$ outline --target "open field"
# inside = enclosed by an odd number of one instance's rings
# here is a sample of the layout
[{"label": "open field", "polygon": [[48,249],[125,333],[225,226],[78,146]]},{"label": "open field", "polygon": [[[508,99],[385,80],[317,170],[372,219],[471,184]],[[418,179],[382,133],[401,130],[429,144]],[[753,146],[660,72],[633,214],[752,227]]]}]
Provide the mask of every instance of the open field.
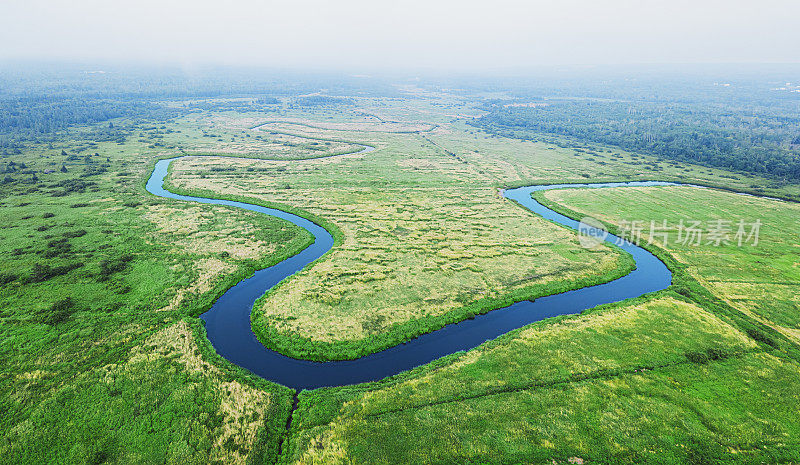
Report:
[{"label": "open field", "polygon": [[382,137],[372,143],[383,148],[375,152],[324,159],[286,162],[209,158],[180,160],[171,171],[171,183],[183,192],[251,198],[271,204],[288,205],[329,221],[341,232],[341,243],[321,262],[299,273],[261,299],[254,312],[254,325],[263,342],[285,353],[312,358],[349,358],[374,351],[463,318],[513,302],[612,279],[629,271],[630,263],[606,247],[593,252],[580,247],[572,234],[535,216],[501,197],[495,188],[473,172],[473,168],[430,146],[424,138],[402,134]]},{"label": "open field", "polygon": [[[652,461],[678,463],[723,460],[736,456],[748,461],[793,461],[800,425],[789,414],[798,408],[797,384],[798,364],[758,331],[740,329],[741,320],[710,311],[669,291],[656,298],[608,307],[582,316],[531,325],[465,354],[453,356],[389,380],[362,386],[324,389],[301,394],[282,458],[283,463],[395,463],[542,460],[573,464],[582,461],[638,463]],[[448,204],[422,204],[402,190],[383,157],[391,156],[393,139],[369,140],[383,149],[379,152],[333,160],[303,162],[306,169],[280,171],[280,163],[243,161],[231,164],[238,169],[213,179],[223,188],[197,179],[214,160],[192,161],[173,172],[175,183],[185,188],[230,193],[298,206],[332,222],[343,231],[345,251],[350,237],[363,238],[357,250],[367,250],[396,225],[409,230],[401,215],[385,215],[395,205],[411,206],[414,221],[432,221],[420,212],[448,212]],[[416,186],[445,199],[464,184],[493,184],[552,179],[557,169],[564,169],[563,176],[582,166],[595,176],[607,176],[578,161],[575,167],[548,169],[562,160],[539,153],[539,144],[524,143],[528,159],[514,162],[530,171],[487,173],[488,168],[500,165],[482,154],[467,158],[441,140],[453,127],[419,137],[443,157],[415,157],[402,164],[450,186],[445,190],[426,185],[426,178],[409,174]],[[349,211],[347,217],[327,206],[355,197],[354,206],[368,206],[370,224],[389,224],[365,235],[349,224],[360,212]],[[337,167],[329,171],[353,181],[346,195],[334,196],[343,178],[317,183],[315,164]],[[357,180],[370,171],[385,175],[389,185],[379,193],[393,202],[376,203],[377,193]],[[293,304],[304,299],[303,293],[281,301],[279,293],[294,289],[289,281],[264,300],[277,299],[289,318],[298,313]],[[468,197],[470,208],[456,211],[460,219],[480,210],[480,188],[449,201],[460,206]],[[336,268],[322,261],[319,283],[329,290]],[[237,173],[246,171],[269,173],[258,188]],[[475,216],[509,228],[491,207]],[[267,195],[286,179],[292,198]],[[329,185],[301,204],[307,185]],[[723,182],[713,170],[696,173],[700,181]],[[318,334],[331,330],[331,322],[342,321],[337,317],[319,321]],[[732,210],[748,211],[754,206],[732,202]],[[681,175],[677,168],[667,167],[664,179]],[[734,199],[763,200],[700,189]],[[387,234],[397,244],[416,239]],[[775,250],[785,246],[791,236],[776,239]],[[604,206],[611,211],[626,199],[618,198]],[[364,294],[368,289],[353,288],[346,296]],[[625,172],[626,162],[612,168]],[[677,199],[676,204],[692,203],[688,199]],[[348,270],[360,264],[347,262]]]},{"label": "open field", "polygon": [[[662,231],[656,230],[654,241],[687,267],[688,272],[718,297],[741,311],[759,318],[800,342],[800,211],[800,204],[739,195],[710,189],[665,186],[667,187],[631,187],[595,190],[570,189],[549,191],[543,194],[547,199],[583,214],[590,215],[619,228],[622,220],[641,221],[643,243],[649,240],[651,219],[661,226],[667,220],[668,230]],[[723,220],[722,242],[717,245],[717,238],[708,235],[709,226],[716,220]],[[686,240],[689,233],[685,230],[696,221],[700,221],[699,229],[705,234],[700,240]],[[761,222],[757,244],[746,238],[751,232],[753,223],[757,220]],[[744,235],[741,247],[737,237],[739,220],[745,222]],[[678,239],[678,226],[681,219],[685,225],[683,241]],[[663,247],[663,232],[668,233],[668,244]]]},{"label": "open field", "polygon": [[301,394],[289,441],[291,454],[284,456],[284,463],[420,463],[550,461],[563,464],[576,457],[589,462],[640,463],[647,460],[662,463],[703,463],[736,455],[748,461],[798,460],[793,445],[800,439],[800,424],[792,413],[800,406],[799,364],[773,353],[715,315],[668,292],[654,299],[607,307],[579,316],[532,324],[471,351],[391,380],[361,387],[326,389]]},{"label": "open field", "polygon": [[527,135],[531,140],[517,139],[486,133],[459,120],[449,128],[435,131],[427,135],[431,140],[452,152],[477,169],[492,182],[502,185],[516,186],[552,183],[651,180],[662,180],[716,186],[743,192],[760,190],[760,194],[800,199],[800,185],[776,181],[756,174],[738,173],[678,161],[662,159],[609,146],[562,137],[532,133]]},{"label": "open field", "polygon": [[[54,147],[35,146],[2,162],[15,181],[0,184],[0,245],[5,252],[0,257],[0,356],[5,374],[0,382],[3,432],[0,445],[6,463],[100,463],[108,460],[123,463],[203,463],[218,460],[228,463],[244,463],[247,457],[269,457],[277,454],[277,428],[283,428],[292,398],[288,389],[257,379],[222,360],[210,350],[197,316],[225,289],[254,270],[274,263],[302,248],[310,239],[305,231],[283,222],[236,209],[194,205],[153,198],[143,192],[141,183],[152,167],[153,153],[134,139],[150,132],[119,120],[115,130],[85,128],[85,139],[75,135]],[[126,142],[97,142],[98,132],[127,134]]]},{"label": "open field", "polygon": [[345,131],[355,133],[368,133],[372,132],[383,133],[403,133],[410,134],[429,131],[436,128],[436,124],[393,121],[386,120],[368,113],[364,113],[363,121],[350,117],[343,121],[310,121],[306,119],[279,119],[270,121],[266,124],[265,129],[273,129],[279,131],[296,131],[298,127],[307,133],[316,133],[322,136],[336,133],[331,131]]},{"label": "open field", "polygon": [[[290,432],[284,429],[292,406],[292,391],[239,370],[214,353],[197,318],[222,291],[251,272],[290,256],[308,243],[309,235],[287,223],[230,208],[165,200],[145,194],[143,184],[156,159],[195,153],[221,156],[186,158],[173,166],[169,182],[178,189],[272,205],[314,218],[333,232],[337,245],[321,261],[282,284],[257,303],[253,322],[262,340],[284,352],[314,358],[345,358],[379,349],[453,321],[518,300],[609,280],[627,271],[630,259],[608,247],[595,252],[581,248],[575,235],[501,198],[497,188],[535,183],[639,179],[677,179],[744,189],[760,184],[772,195],[797,196],[797,184],[770,184],[764,178],[674,162],[552,136],[531,141],[490,135],[464,122],[481,112],[465,98],[408,87],[405,99],[357,98],[354,105],[315,108],[293,107],[288,98],[271,110],[221,111],[206,109],[164,119],[116,118],[111,124],[77,125],[49,139],[30,140],[0,160],[8,180],[0,185],[0,265],[0,356],[6,376],[0,377],[0,452],[9,462],[28,463],[296,463],[611,462],[798,461],[798,365],[788,342],[754,328],[750,320],[693,294],[672,291],[525,327],[466,353],[459,353],[380,382],[300,393]],[[639,191],[636,198],[614,190],[547,193],[555,200],[613,222],[619,213],[677,219],[688,204],[703,221],[714,214],[763,222],[759,251],[697,248],[667,249],[716,298],[790,336],[797,335],[797,262],[784,252],[797,247],[796,205],[697,189],[666,188]],[[374,152],[356,154],[357,143],[375,146]],[[268,122],[261,132],[250,128]]]},{"label": "open field", "polygon": [[206,116],[186,117],[178,121],[177,129],[163,129],[161,143],[171,147],[179,147],[183,154],[212,154],[286,160],[313,158],[336,155],[361,150],[360,146],[329,138],[313,138],[296,136],[278,126],[269,124],[261,126],[263,119],[236,118],[225,115],[219,115],[210,118]]},{"label": "open field", "polygon": [[[341,244],[323,261],[289,280],[258,304],[252,320],[262,342],[284,353],[319,359],[350,358],[377,350],[473,314],[518,300],[569,288],[563,281],[586,284],[593,277],[606,280],[619,275],[626,266],[575,248],[567,233],[505,203],[492,187],[546,182],[553,179],[573,181],[624,179],[691,179],[695,182],[718,184],[732,181],[725,172],[674,162],[660,163],[651,158],[586,146],[568,146],[479,135],[480,131],[457,122],[418,134],[366,133],[346,130],[328,131],[313,120],[271,123],[266,126],[303,136],[355,140],[380,148],[377,152],[303,161],[281,162],[205,158],[181,162],[173,168],[172,186],[186,192],[230,196],[298,208],[331,223],[341,232]],[[652,168],[652,174],[641,174],[644,165]],[[572,243],[565,252],[558,250]]]}]

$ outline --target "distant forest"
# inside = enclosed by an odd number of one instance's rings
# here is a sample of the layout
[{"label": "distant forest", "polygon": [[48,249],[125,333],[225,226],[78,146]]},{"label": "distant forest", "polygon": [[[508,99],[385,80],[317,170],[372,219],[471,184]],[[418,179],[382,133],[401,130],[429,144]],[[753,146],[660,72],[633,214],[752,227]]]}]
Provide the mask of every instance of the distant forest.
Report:
[{"label": "distant forest", "polygon": [[308,96],[298,97],[295,101],[298,105],[305,106],[315,106],[338,105],[354,105],[355,101],[351,98],[331,96],[316,95],[312,96]]},{"label": "distant forest", "polygon": [[70,126],[101,122],[120,117],[136,117],[146,115],[152,116],[169,117],[176,113],[154,103],[112,100],[97,100],[78,98],[54,97],[39,96],[0,100],[0,133],[9,132],[15,132],[23,134],[41,134],[64,129]]},{"label": "distant forest", "polygon": [[[161,120],[194,110],[253,110],[252,105],[275,105],[281,102],[275,96],[293,96],[319,92],[323,89],[335,94],[371,96],[397,96],[397,90],[384,80],[359,78],[335,75],[244,70],[206,69],[189,75],[179,70],[155,68],[109,68],[105,70],[86,68],[76,65],[53,66],[42,65],[0,69],[0,137],[0,146],[8,145],[9,136],[17,141],[62,130],[72,126],[102,122],[121,117],[153,119]],[[353,104],[353,99],[321,95],[298,98],[296,103],[307,106]],[[167,102],[188,99],[198,99],[193,103],[178,110]],[[203,99],[221,99],[252,99],[209,102]]]},{"label": "distant forest", "polygon": [[520,137],[520,131],[555,134],[619,147],[627,150],[650,154],[669,159],[740,171],[762,174],[793,181],[800,179],[800,114],[761,108],[755,110],[711,104],[688,104],[595,100],[541,100],[536,106],[516,106],[488,101],[485,106],[490,114],[474,120],[472,124],[494,133],[512,137]]},{"label": "distant forest", "polygon": [[[728,85],[716,85],[711,77],[699,73],[696,77],[663,78],[657,73],[637,79],[600,77],[592,73],[571,78],[435,80],[417,83],[436,93],[445,89],[481,106],[488,114],[470,122],[486,131],[511,137],[532,138],[539,134],[551,134],[615,146],[668,159],[766,175],[788,182],[800,181],[800,93],[778,92],[773,88],[784,80],[774,76],[768,78],[759,70]],[[393,79],[300,73],[275,73],[253,70],[206,70],[190,76],[178,70],[135,68],[92,70],[77,66],[67,67],[0,68],[0,154],[15,151],[26,139],[43,141],[42,137],[73,126],[103,122],[120,117],[161,120],[194,111],[276,111],[281,103],[308,108],[356,104],[350,96],[412,97],[400,92]],[[482,101],[478,95],[489,93],[505,97]],[[183,99],[180,109],[169,102]]]}]

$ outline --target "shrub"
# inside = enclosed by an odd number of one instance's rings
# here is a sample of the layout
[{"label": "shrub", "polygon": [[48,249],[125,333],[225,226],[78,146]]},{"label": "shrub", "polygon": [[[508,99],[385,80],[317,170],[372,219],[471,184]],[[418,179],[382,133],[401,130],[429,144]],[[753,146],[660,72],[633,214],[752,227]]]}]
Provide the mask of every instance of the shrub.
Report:
[{"label": "shrub", "polygon": [[727,358],[731,355],[730,351],[722,348],[709,348],[706,352],[710,360],[719,360]]},{"label": "shrub", "polygon": [[80,230],[72,231],[64,233],[64,237],[67,238],[72,238],[81,237],[88,233],[86,231],[82,229]]},{"label": "shrub", "polygon": [[685,354],[686,358],[692,363],[703,364],[713,361],[727,358],[734,354],[732,351],[724,348],[716,347],[712,347],[703,352],[689,352]]},{"label": "shrub", "polygon": [[8,273],[4,272],[0,274],[0,285],[4,285],[14,281],[18,279],[18,276],[12,273]]},{"label": "shrub", "polygon": [[775,341],[765,333],[761,330],[757,328],[749,328],[745,330],[749,337],[750,337],[758,342],[763,343],[772,347],[778,347]]},{"label": "shrub", "polygon": [[74,263],[60,266],[52,267],[48,265],[44,265],[39,263],[34,264],[34,265],[30,275],[25,281],[29,283],[37,283],[46,281],[54,277],[66,274],[71,271],[84,265],[80,263]]},{"label": "shrub", "polygon": [[69,296],[56,302],[46,310],[40,313],[38,320],[41,322],[50,325],[54,325],[67,320],[76,310],[73,300]]},{"label": "shrub", "polygon": [[125,269],[128,263],[133,259],[133,255],[124,255],[126,256],[119,257],[115,259],[103,260],[100,263],[100,271],[97,278],[98,282],[103,282],[108,280],[112,275]]},{"label": "shrub", "polygon": [[704,364],[708,362],[709,358],[707,354],[703,352],[689,352],[685,354],[685,355],[688,360],[693,363],[700,364]]},{"label": "shrub", "polygon": [[48,249],[43,252],[43,256],[46,258],[53,258],[63,254],[67,254],[71,251],[72,247],[66,238],[61,239],[49,241],[47,245]]}]

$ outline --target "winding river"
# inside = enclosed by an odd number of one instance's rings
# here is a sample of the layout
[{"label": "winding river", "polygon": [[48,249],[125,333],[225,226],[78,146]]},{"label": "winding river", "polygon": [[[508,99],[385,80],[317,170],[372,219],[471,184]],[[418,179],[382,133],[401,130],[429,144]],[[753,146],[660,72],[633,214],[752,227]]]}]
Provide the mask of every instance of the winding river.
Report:
[{"label": "winding river", "polygon": [[[240,282],[225,292],[201,318],[205,321],[208,338],[218,353],[230,361],[268,380],[299,390],[330,386],[339,386],[378,380],[418,366],[455,352],[474,348],[486,341],[536,321],[560,315],[574,314],[599,305],[616,302],[666,288],[671,284],[671,273],[661,261],[649,252],[625,240],[620,248],[632,255],[637,268],[627,275],[611,282],[517,303],[442,328],[385,350],[351,361],[315,362],[290,358],[267,348],[258,341],[251,328],[250,313],[255,300],[281,281],[312,263],[333,247],[334,239],[328,231],[307,219],[279,210],[235,201],[180,195],[166,190],[163,185],[171,163],[183,156],[158,161],[146,185],[147,191],[157,196],[185,201],[232,206],[284,219],[309,231],[314,236],[314,243],[299,253],[273,266],[255,272],[253,276]],[[555,212],[531,198],[533,191],[574,187],[591,188],[668,185],[662,181],[594,184],[562,184],[524,187],[506,190],[503,195],[545,218],[573,229],[578,229],[578,222]],[[619,238],[609,233],[604,240],[614,243]],[[360,153],[372,151],[372,147],[365,146]]]}]

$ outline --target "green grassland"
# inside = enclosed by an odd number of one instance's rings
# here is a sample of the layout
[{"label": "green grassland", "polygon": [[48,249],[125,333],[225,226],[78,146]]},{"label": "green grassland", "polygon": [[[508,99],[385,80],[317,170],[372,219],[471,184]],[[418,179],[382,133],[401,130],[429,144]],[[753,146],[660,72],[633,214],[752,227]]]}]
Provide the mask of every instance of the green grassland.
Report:
[{"label": "green grassland", "polygon": [[[172,186],[182,192],[242,199],[274,205],[286,205],[333,223],[339,232],[339,243],[325,261],[298,274],[259,302],[253,316],[254,328],[263,344],[287,354],[316,360],[351,358],[383,348],[451,322],[519,300],[608,280],[628,270],[625,263],[587,254],[559,229],[509,204],[496,194],[497,187],[547,182],[628,179],[689,179],[698,183],[741,187],[726,172],[672,162],[660,164],[656,159],[589,146],[514,140],[484,134],[458,121],[447,124],[439,120],[427,130],[409,135],[408,129],[379,122],[365,122],[361,115],[349,121],[340,115],[325,117],[316,114],[316,120],[286,119],[266,126],[308,137],[359,141],[379,148],[378,152],[293,162],[214,159],[181,160],[173,170]],[[395,121],[392,106],[382,108],[382,121]],[[777,195],[790,195],[792,188],[785,186]]]},{"label": "green grassland", "polygon": [[[469,169],[442,153],[425,154],[423,141],[413,139],[397,149],[388,144],[398,141],[396,134],[374,153],[288,163],[243,160],[232,163],[224,158],[185,159],[176,163],[170,182],[183,192],[254,198],[271,204],[288,205],[334,223],[341,233],[341,240],[325,260],[284,282],[256,305],[253,325],[265,343],[286,353],[305,358],[350,358],[368,353],[472,315],[521,300],[605,280],[627,273],[632,264],[607,248],[596,251],[583,250],[572,235],[503,199],[495,187],[471,181]],[[414,166],[436,166],[437,176],[423,177]],[[376,172],[381,186],[365,176]],[[402,157],[411,152],[419,154],[411,160]]]},{"label": "green grassland", "polygon": [[209,154],[285,160],[316,158],[339,155],[359,151],[363,147],[341,140],[318,137],[297,136],[275,123],[261,124],[266,122],[263,118],[259,119],[219,115],[210,117],[206,116],[185,117],[177,121],[179,129],[165,133],[161,143],[170,146],[179,147],[183,154]]},{"label": "green grassland", "polygon": [[[665,218],[675,223],[679,217],[706,220],[720,217],[753,220],[755,214],[764,223],[758,249],[703,246],[693,249],[654,249],[676,272],[676,289],[593,310],[578,316],[547,320],[508,334],[476,349],[384,381],[367,385],[301,393],[284,463],[638,463],[780,463],[796,461],[800,427],[794,415],[800,404],[798,351],[791,332],[767,318],[777,313],[786,319],[796,317],[795,293],[784,289],[797,285],[796,256],[784,253],[797,245],[797,204],[687,187],[595,189],[570,189],[544,192],[540,197],[554,207],[570,205],[560,210],[577,217],[588,213],[614,224],[620,219]],[[771,300],[748,292],[728,293],[744,279],[759,287],[774,278],[782,287],[768,290]]]},{"label": "green grassland", "polygon": [[569,182],[606,182],[611,181],[662,180],[697,184],[744,192],[750,192],[796,200],[800,199],[800,185],[780,181],[753,174],[738,173],[629,152],[615,147],[549,135],[526,134],[524,139],[510,138],[485,133],[458,120],[446,131],[433,132],[428,137],[434,142],[441,145],[478,169],[495,183],[506,186],[515,186]]},{"label": "green grassland", "polygon": [[[244,462],[246,458],[268,457],[276,455],[279,435],[270,432],[284,427],[292,392],[254,377],[218,358],[209,347],[196,316],[227,288],[256,269],[275,263],[305,246],[312,239],[303,229],[250,212],[157,199],[144,192],[143,182],[159,152],[136,140],[155,132],[148,123],[117,121],[114,128],[79,128],[55,146],[32,146],[21,154],[1,160],[10,180],[0,185],[0,244],[4,253],[0,255],[0,355],[4,374],[0,383],[3,433],[0,443],[4,462],[13,463],[160,463]],[[186,357],[201,357],[210,368],[201,370],[181,361]],[[151,344],[166,335],[173,336],[165,343]],[[242,404],[240,399],[252,399],[254,408]],[[114,141],[97,142],[112,132]]]},{"label": "green grassland", "polygon": [[[637,198],[607,191],[575,191],[570,205],[612,222],[620,211],[631,216],[656,211],[665,219],[691,205],[693,215],[761,216],[763,249],[657,249],[680,278],[674,289],[626,302],[530,325],[475,348],[375,383],[302,392],[292,415],[293,391],[252,376],[215,355],[196,316],[237,279],[299,251],[311,238],[290,224],[248,212],[156,198],[144,192],[144,183],[156,159],[189,154],[221,155],[183,159],[172,168],[169,182],[176,189],[276,206],[313,219],[333,232],[337,245],[321,261],[287,281],[259,301],[252,318],[262,340],[283,351],[313,358],[346,358],[393,344],[419,333],[513,301],[605,281],[627,272],[630,259],[611,248],[583,250],[573,234],[501,198],[498,188],[536,183],[639,179],[681,180],[743,190],[759,188],[774,196],[797,197],[800,186],[679,163],[549,136],[522,141],[484,133],[463,121],[481,113],[467,99],[406,86],[406,99],[356,98],[350,107],[296,108],[287,100],[269,111],[196,111],[165,121],[118,119],[106,124],[70,128],[50,142],[28,141],[23,149],[0,160],[6,176],[0,190],[0,332],[0,462],[19,463],[578,463],[797,462],[800,442],[798,356],[794,343],[797,265],[785,251],[797,248],[796,205],[698,189],[643,190]],[[375,146],[373,153],[356,153],[354,143]]]},{"label": "green grassland", "polygon": [[[667,220],[668,243],[665,248],[675,259],[686,266],[689,273],[717,296],[739,310],[767,322],[784,333],[800,341],[800,247],[800,204],[734,194],[712,189],[666,186],[662,187],[627,187],[592,191],[577,189],[552,190],[543,194],[546,199],[585,215],[590,215],[618,228],[622,220],[643,222],[642,241],[649,241],[651,219],[661,226]],[[699,245],[694,241],[678,241],[678,224],[682,220],[687,227],[694,221],[700,221],[702,230],[706,233]],[[736,236],[739,220],[745,223],[745,233],[749,234],[756,219],[761,223],[757,245],[745,239],[740,246]],[[717,244],[715,238],[708,236],[709,223],[717,220],[727,221],[725,234],[728,243]],[[663,237],[657,229],[655,243],[663,246]],[[632,203],[623,199],[636,199]]]},{"label": "green grassland", "polygon": [[737,456],[746,461],[794,461],[800,425],[794,413],[800,405],[798,364],[757,343],[719,317],[669,292],[657,297],[595,310],[581,316],[537,323],[501,337],[474,350],[385,382],[349,388],[324,389],[301,394],[300,407],[294,416],[285,463],[540,463],[578,458],[591,463],[702,463]]}]

